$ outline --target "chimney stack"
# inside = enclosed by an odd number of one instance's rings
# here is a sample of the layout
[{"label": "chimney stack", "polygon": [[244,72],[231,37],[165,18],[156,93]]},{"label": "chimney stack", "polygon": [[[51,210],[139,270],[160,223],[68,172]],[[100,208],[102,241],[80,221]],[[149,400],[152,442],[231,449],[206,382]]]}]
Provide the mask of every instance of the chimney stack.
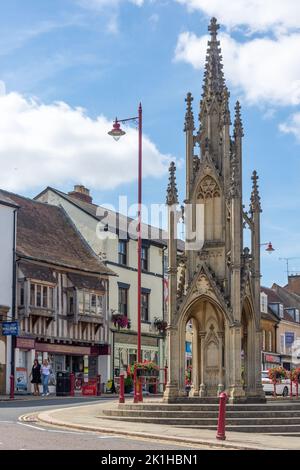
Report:
[{"label": "chimney stack", "polygon": [[90,195],[90,190],[85,187],[86,186],[80,185],[75,185],[74,188],[74,190],[68,193],[69,196],[74,197],[88,203],[92,203],[92,198]]},{"label": "chimney stack", "polygon": [[288,282],[287,289],[289,292],[294,293],[300,295],[300,274],[295,274],[297,275],[289,275],[288,278]]}]

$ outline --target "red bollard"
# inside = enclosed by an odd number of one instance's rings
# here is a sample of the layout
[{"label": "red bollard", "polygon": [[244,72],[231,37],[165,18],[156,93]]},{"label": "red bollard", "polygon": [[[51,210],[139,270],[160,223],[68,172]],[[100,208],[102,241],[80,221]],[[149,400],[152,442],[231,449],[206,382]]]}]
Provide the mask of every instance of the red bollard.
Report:
[{"label": "red bollard", "polygon": [[226,409],[227,394],[223,391],[219,396],[220,399],[219,404],[218,428],[217,431],[216,439],[220,440],[224,440],[226,439],[225,432]]},{"label": "red bollard", "polygon": [[138,387],[139,386],[138,382],[137,371],[135,367],[134,372],[134,403],[138,403],[139,402]]},{"label": "red bollard", "polygon": [[97,396],[101,396],[101,375],[97,375],[97,392],[96,390]]},{"label": "red bollard", "polygon": [[75,375],[72,371],[72,373],[70,373],[70,396],[74,397],[75,395]]},{"label": "red bollard", "polygon": [[138,380],[139,387],[138,388],[138,396],[139,402],[143,402],[143,377],[139,377]]},{"label": "red bollard", "polygon": [[10,399],[14,399],[14,375],[10,375]]},{"label": "red bollard", "polygon": [[122,374],[120,375],[119,390],[119,403],[125,403],[124,385],[124,375]]}]

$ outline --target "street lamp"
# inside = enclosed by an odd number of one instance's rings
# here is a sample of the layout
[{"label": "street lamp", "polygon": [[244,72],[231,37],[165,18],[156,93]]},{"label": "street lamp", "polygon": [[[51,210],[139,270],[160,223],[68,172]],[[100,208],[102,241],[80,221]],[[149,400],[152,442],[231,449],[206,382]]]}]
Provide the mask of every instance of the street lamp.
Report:
[{"label": "street lamp", "polygon": [[[121,129],[120,123],[131,122],[138,122],[138,224],[137,228],[138,246],[137,253],[138,251],[138,284],[137,307],[137,325],[137,362],[141,363],[141,292],[141,262],[142,240],[142,212],[141,214],[142,208],[142,106],[140,102],[138,109],[138,116],[125,119],[115,119],[112,130],[107,133],[117,141],[127,133]],[[138,399],[135,389],[135,401],[137,400],[142,401],[142,388],[140,383],[139,388]]]},{"label": "street lamp", "polygon": [[264,250],[270,254],[275,251],[271,242],[267,242],[269,243],[264,243],[259,246],[267,246],[266,250]]},{"label": "street lamp", "polygon": [[116,120],[118,119],[116,117],[114,124],[113,123],[113,128],[108,134],[113,137],[115,141],[118,141],[120,138],[121,137],[127,133],[121,129],[120,125],[120,121]]}]

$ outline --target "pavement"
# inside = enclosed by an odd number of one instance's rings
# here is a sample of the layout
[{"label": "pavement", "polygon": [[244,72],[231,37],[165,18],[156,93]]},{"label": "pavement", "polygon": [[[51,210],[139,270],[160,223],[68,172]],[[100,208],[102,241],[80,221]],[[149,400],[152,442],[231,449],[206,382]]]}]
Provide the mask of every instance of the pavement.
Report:
[{"label": "pavement", "polygon": [[[231,432],[226,432],[226,441],[220,441],[216,439],[216,432],[211,430],[188,428],[139,422],[111,421],[102,413],[105,408],[117,407],[118,402],[114,400],[101,400],[96,403],[78,407],[70,407],[62,409],[48,410],[40,412],[34,415],[26,415],[21,418],[24,421],[32,419],[44,424],[81,431],[98,432],[104,434],[123,436],[130,438],[144,439],[158,442],[163,442],[189,446],[194,448],[203,447],[214,449],[218,448],[232,450],[275,450],[300,449],[300,435],[278,435]],[[148,401],[156,401],[149,397]]]},{"label": "pavement", "polygon": [[[13,400],[5,400],[0,403],[0,450],[98,450],[96,451],[113,450],[154,450],[190,450],[190,446],[170,443],[168,444],[137,438],[132,438],[115,434],[97,432],[52,426],[48,424],[36,421],[35,416],[43,411],[60,409],[70,407],[78,409],[87,405],[106,402],[112,399],[112,397],[57,397],[53,396],[47,397],[38,397],[22,396],[23,399]],[[26,419],[19,419],[26,414]],[[208,449],[204,445],[201,449]]]}]

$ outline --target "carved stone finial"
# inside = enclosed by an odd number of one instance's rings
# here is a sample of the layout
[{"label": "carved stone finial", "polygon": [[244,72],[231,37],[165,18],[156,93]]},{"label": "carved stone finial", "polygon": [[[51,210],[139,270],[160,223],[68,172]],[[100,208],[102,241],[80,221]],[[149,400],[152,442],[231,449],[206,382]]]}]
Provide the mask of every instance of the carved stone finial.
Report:
[{"label": "carved stone finial", "polygon": [[225,86],[222,97],[222,116],[223,124],[226,125],[231,125],[231,119],[229,106],[229,102],[230,94],[227,87]]},{"label": "carved stone finial", "polygon": [[251,178],[253,183],[252,186],[251,200],[250,207],[250,211],[253,213],[262,212],[260,198],[259,192],[258,181],[259,178],[256,171],[253,171],[252,178]]},{"label": "carved stone finial", "polygon": [[234,136],[235,138],[240,137],[241,139],[244,135],[243,126],[241,115],[241,107],[239,101],[236,102],[235,111],[234,132]]},{"label": "carved stone finial", "polygon": [[212,40],[216,40],[217,38],[217,33],[220,28],[219,24],[217,23],[217,19],[214,17],[212,17],[210,23],[210,25],[208,27],[208,31],[210,32]]},{"label": "carved stone finial", "polygon": [[174,162],[171,162],[169,169],[169,183],[167,188],[167,192],[166,203],[168,205],[178,204],[178,194],[176,182],[176,167]]},{"label": "carved stone finial", "polygon": [[204,99],[209,100],[211,99],[213,95],[217,95],[220,102],[222,99],[222,94],[224,87],[225,83],[223,69],[222,58],[220,46],[220,43],[217,39],[217,33],[220,27],[217,23],[216,18],[212,18],[208,29],[211,35],[211,39],[208,43],[208,46],[206,60],[204,76],[203,95],[202,95]]},{"label": "carved stone finial", "polygon": [[190,131],[194,131],[195,130],[194,123],[194,117],[192,108],[192,104],[193,98],[191,93],[189,91],[185,100],[187,104],[186,110],[185,121],[184,132]]}]

